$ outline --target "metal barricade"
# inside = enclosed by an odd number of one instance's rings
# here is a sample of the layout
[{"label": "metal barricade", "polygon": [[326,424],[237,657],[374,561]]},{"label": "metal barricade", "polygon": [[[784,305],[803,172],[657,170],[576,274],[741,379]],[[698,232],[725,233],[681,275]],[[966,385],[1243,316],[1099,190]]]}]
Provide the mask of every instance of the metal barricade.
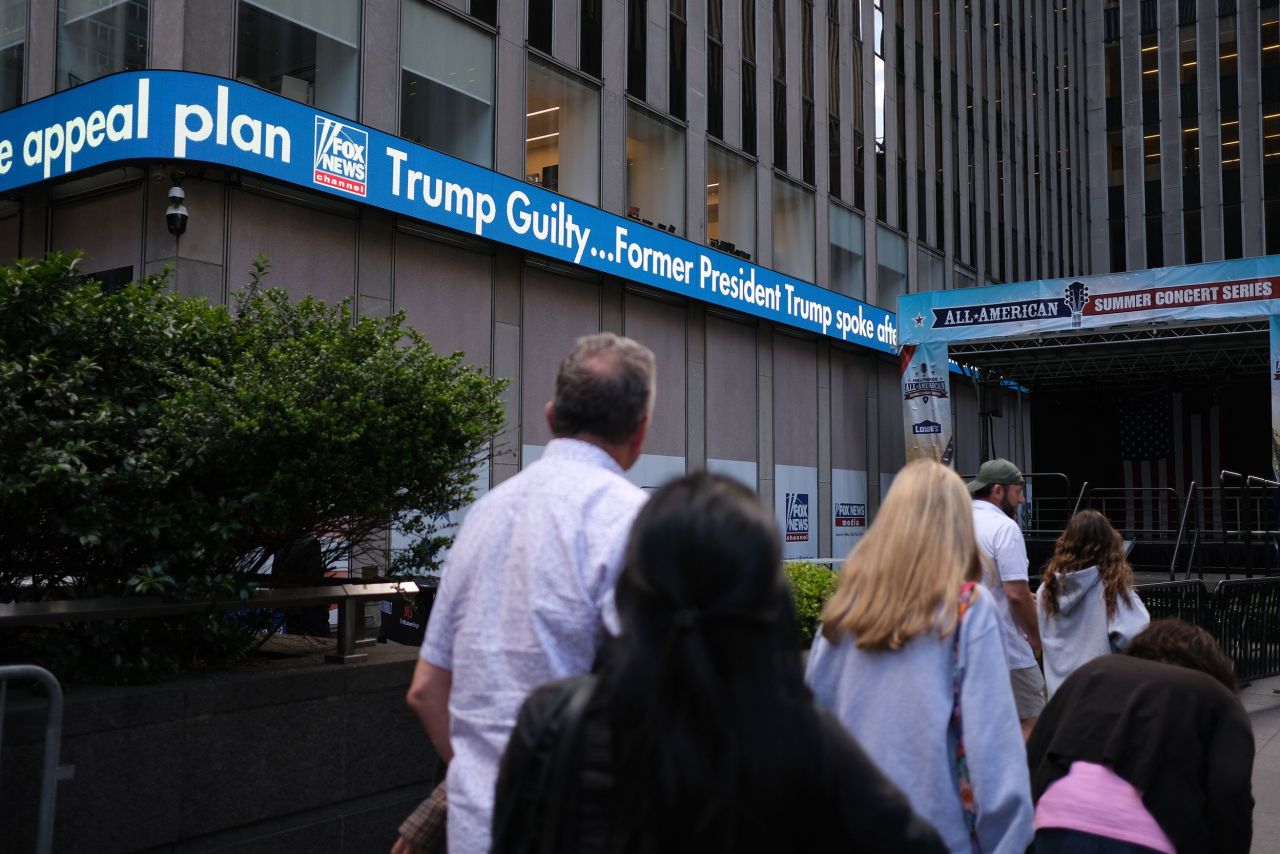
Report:
[{"label": "metal barricade", "polygon": [[1280,578],[1227,579],[1218,583],[1214,590],[1215,628],[1211,629],[1223,650],[1233,659],[1237,680],[1246,681],[1280,674]]},{"label": "metal barricade", "polygon": [[1136,591],[1152,619],[1175,618],[1194,624],[1214,633],[1215,613],[1214,604],[1204,583],[1198,580],[1185,580],[1136,585]]},{"label": "metal barricade", "polygon": [[49,854],[52,850],[56,793],[56,786],[59,779],[59,761],[63,711],[63,694],[58,680],[46,669],[32,665],[0,665],[0,756],[3,748],[3,727],[9,682],[17,680],[29,680],[41,684],[48,693],[49,707],[45,733],[38,820],[35,852],[39,854]]}]

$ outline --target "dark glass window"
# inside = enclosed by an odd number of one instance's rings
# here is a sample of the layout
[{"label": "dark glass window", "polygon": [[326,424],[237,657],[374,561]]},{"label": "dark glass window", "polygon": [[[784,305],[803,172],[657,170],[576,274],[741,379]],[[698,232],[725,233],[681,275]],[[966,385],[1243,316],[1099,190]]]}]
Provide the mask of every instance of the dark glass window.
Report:
[{"label": "dark glass window", "polygon": [[669,51],[668,100],[669,112],[672,116],[683,120],[686,115],[687,76],[686,71],[686,39],[685,0],[670,0],[669,29],[668,33]]},{"label": "dark glass window", "polygon": [[724,135],[723,124],[724,103],[723,54],[723,0],[708,0],[707,9],[708,13],[707,76],[707,132],[711,136],[722,139]]},{"label": "dark glass window", "polygon": [[[580,67],[584,72],[598,78],[602,76],[602,0],[580,0]],[[496,0],[483,0],[491,4],[496,5]],[[473,10],[476,1],[473,0]]]},{"label": "dark glass window", "polygon": [[553,51],[554,0],[529,0],[527,9],[528,19],[527,24],[529,45],[548,54]]},{"label": "dark glass window", "polygon": [[772,39],[773,53],[772,106],[773,132],[773,165],[779,169],[786,170],[788,157],[787,140],[786,101],[787,97],[786,76],[786,40],[785,23],[786,19],[785,0],[773,0],[773,26]]},{"label": "dark glass window", "polygon": [[[627,93],[643,100],[646,96],[647,56],[647,0],[628,0],[627,35]],[[531,2],[548,2],[548,0],[531,0]]]}]

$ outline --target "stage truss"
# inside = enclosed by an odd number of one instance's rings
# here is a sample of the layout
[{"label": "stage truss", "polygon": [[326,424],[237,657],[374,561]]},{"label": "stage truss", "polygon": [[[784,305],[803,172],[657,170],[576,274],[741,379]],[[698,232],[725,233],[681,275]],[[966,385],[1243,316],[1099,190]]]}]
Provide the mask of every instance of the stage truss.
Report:
[{"label": "stage truss", "polygon": [[950,343],[949,356],[960,364],[979,368],[985,376],[1013,381],[1033,391],[1088,386],[1115,386],[1135,384],[1199,384],[1268,376],[1269,364],[1268,321],[1263,317],[1244,320],[1216,321],[1194,325],[1153,324],[1069,333],[1045,334],[1025,337]]}]

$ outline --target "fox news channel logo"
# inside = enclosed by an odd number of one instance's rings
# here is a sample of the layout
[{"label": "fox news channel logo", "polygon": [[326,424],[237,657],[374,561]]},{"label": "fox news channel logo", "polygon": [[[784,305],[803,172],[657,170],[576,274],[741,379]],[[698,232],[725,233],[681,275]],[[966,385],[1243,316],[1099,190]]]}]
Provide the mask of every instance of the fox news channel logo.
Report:
[{"label": "fox news channel logo", "polygon": [[787,542],[806,542],[809,538],[809,495],[805,493],[786,493],[785,499],[786,507],[786,528],[785,537]]},{"label": "fox news channel logo", "polygon": [[368,135],[366,131],[323,116],[315,116],[314,167],[313,179],[316,184],[341,190],[364,198],[367,193],[368,151]]},{"label": "fox news channel logo", "polygon": [[856,527],[860,528],[866,526],[866,505],[861,503],[836,502],[834,508],[834,521],[835,527]]}]

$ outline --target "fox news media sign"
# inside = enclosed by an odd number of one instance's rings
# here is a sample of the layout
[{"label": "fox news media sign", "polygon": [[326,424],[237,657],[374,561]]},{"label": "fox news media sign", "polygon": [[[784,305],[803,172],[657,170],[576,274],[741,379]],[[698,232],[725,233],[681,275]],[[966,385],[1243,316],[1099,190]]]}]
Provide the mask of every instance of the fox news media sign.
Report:
[{"label": "fox news media sign", "polygon": [[[111,164],[176,159],[218,164],[348,199],[765,319],[886,352],[895,351],[897,328],[891,313],[593,207],[246,84],[191,72],[149,71],[114,74],[6,112],[0,117],[0,193]],[[192,228],[199,228],[200,211],[192,208]]]}]

